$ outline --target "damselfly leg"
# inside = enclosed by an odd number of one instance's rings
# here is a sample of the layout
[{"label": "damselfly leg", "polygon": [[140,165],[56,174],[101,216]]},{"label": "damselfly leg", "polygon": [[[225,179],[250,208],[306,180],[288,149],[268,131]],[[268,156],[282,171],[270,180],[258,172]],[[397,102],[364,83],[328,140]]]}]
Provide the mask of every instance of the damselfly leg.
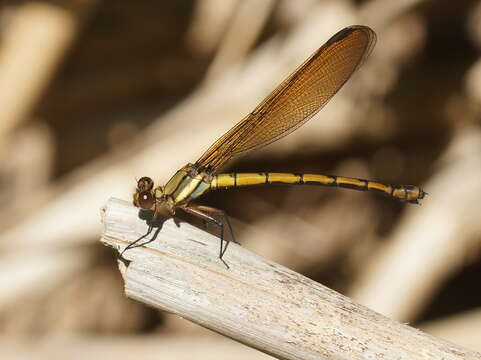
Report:
[{"label": "damselfly leg", "polygon": [[147,244],[155,240],[156,236],[155,232],[152,238],[141,243],[140,242],[144,239],[151,233],[153,229],[153,225],[149,225],[149,227],[147,233],[143,235],[127,246],[124,249],[120,254],[119,257],[123,259],[123,255],[127,250],[142,246]]},{"label": "damselfly leg", "polygon": [[228,217],[226,213],[222,210],[207,206],[192,204],[192,203],[187,206],[181,208],[186,212],[218,227],[220,231],[220,239],[219,258],[224,264],[228,269],[229,267],[223,258],[226,251],[231,240],[224,237],[225,233],[225,224],[227,224],[228,229],[233,242],[237,243],[235,239],[231,224]]}]

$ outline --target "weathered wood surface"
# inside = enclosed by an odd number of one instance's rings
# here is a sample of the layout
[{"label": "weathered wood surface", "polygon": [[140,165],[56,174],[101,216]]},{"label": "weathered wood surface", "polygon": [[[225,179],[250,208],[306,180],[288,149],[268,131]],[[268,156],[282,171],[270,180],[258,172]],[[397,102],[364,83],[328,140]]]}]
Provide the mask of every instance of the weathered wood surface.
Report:
[{"label": "weathered wood surface", "polygon": [[[146,246],[127,251],[124,256],[128,263],[119,262],[127,296],[159,309],[171,312],[252,347],[282,359],[481,359],[481,354],[430,336],[414,328],[398,323],[354,302],[348,298],[280,265],[269,261],[236,244],[230,244],[225,258],[231,269],[226,268],[218,258],[219,239],[186,223],[177,224],[171,219],[164,223],[155,240]],[[102,243],[120,250],[145,233],[148,227],[138,216],[138,209],[123,200],[111,199],[102,211],[104,226]]]}]

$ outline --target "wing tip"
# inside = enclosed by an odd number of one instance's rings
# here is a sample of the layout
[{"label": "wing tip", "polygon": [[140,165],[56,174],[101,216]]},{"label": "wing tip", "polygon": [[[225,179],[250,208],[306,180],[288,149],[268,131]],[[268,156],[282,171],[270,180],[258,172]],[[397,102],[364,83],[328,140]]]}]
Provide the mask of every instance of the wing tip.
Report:
[{"label": "wing tip", "polygon": [[364,25],[352,25],[342,29],[332,36],[325,44],[325,46],[331,45],[344,39],[348,36],[355,32],[360,31],[367,35],[368,40],[371,44],[370,47],[372,47],[377,39],[376,34],[373,29],[368,26]]}]

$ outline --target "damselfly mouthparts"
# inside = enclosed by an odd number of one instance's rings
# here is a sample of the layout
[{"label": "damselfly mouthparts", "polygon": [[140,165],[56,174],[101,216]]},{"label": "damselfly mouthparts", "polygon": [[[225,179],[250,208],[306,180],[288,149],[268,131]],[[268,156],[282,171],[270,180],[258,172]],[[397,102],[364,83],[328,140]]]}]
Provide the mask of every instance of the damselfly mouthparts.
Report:
[{"label": "damselfly mouthparts", "polygon": [[[297,129],[319,111],[336,93],[365,60],[375,44],[376,36],[373,30],[368,27],[359,25],[345,28],[338,32],[301,65],[249,114],[219,139],[193,164],[188,164],[181,169],[163,186],[154,187],[153,181],[146,176],[137,181],[137,188],[133,198],[134,205],[145,210],[153,210],[155,219],[162,215],[173,216],[178,209],[199,217],[218,226],[221,232],[221,243],[219,256],[221,260],[227,248],[228,240],[224,247],[224,222],[230,227],[227,217],[223,211],[205,206],[198,205],[191,202],[207,192],[213,190],[264,184],[296,184],[333,186],[365,191],[376,191],[399,201],[416,203],[427,194],[419,187],[410,185],[389,185],[362,179],[315,174],[277,173],[270,172],[254,173],[218,173],[218,170],[234,156],[271,143]],[[133,242],[125,250],[135,247],[137,242]]]}]

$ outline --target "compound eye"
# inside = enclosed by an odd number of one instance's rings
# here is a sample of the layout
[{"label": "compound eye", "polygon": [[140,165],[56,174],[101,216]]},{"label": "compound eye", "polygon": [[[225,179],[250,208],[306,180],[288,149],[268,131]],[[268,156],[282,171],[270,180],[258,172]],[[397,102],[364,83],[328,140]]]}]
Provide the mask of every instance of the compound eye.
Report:
[{"label": "compound eye", "polygon": [[154,184],[152,179],[148,177],[143,177],[139,179],[137,183],[137,189],[140,191],[150,191],[153,187]]},{"label": "compound eye", "polygon": [[143,191],[138,193],[138,195],[137,199],[139,207],[145,210],[150,210],[153,206],[155,202],[155,199],[151,192],[147,191]]}]

